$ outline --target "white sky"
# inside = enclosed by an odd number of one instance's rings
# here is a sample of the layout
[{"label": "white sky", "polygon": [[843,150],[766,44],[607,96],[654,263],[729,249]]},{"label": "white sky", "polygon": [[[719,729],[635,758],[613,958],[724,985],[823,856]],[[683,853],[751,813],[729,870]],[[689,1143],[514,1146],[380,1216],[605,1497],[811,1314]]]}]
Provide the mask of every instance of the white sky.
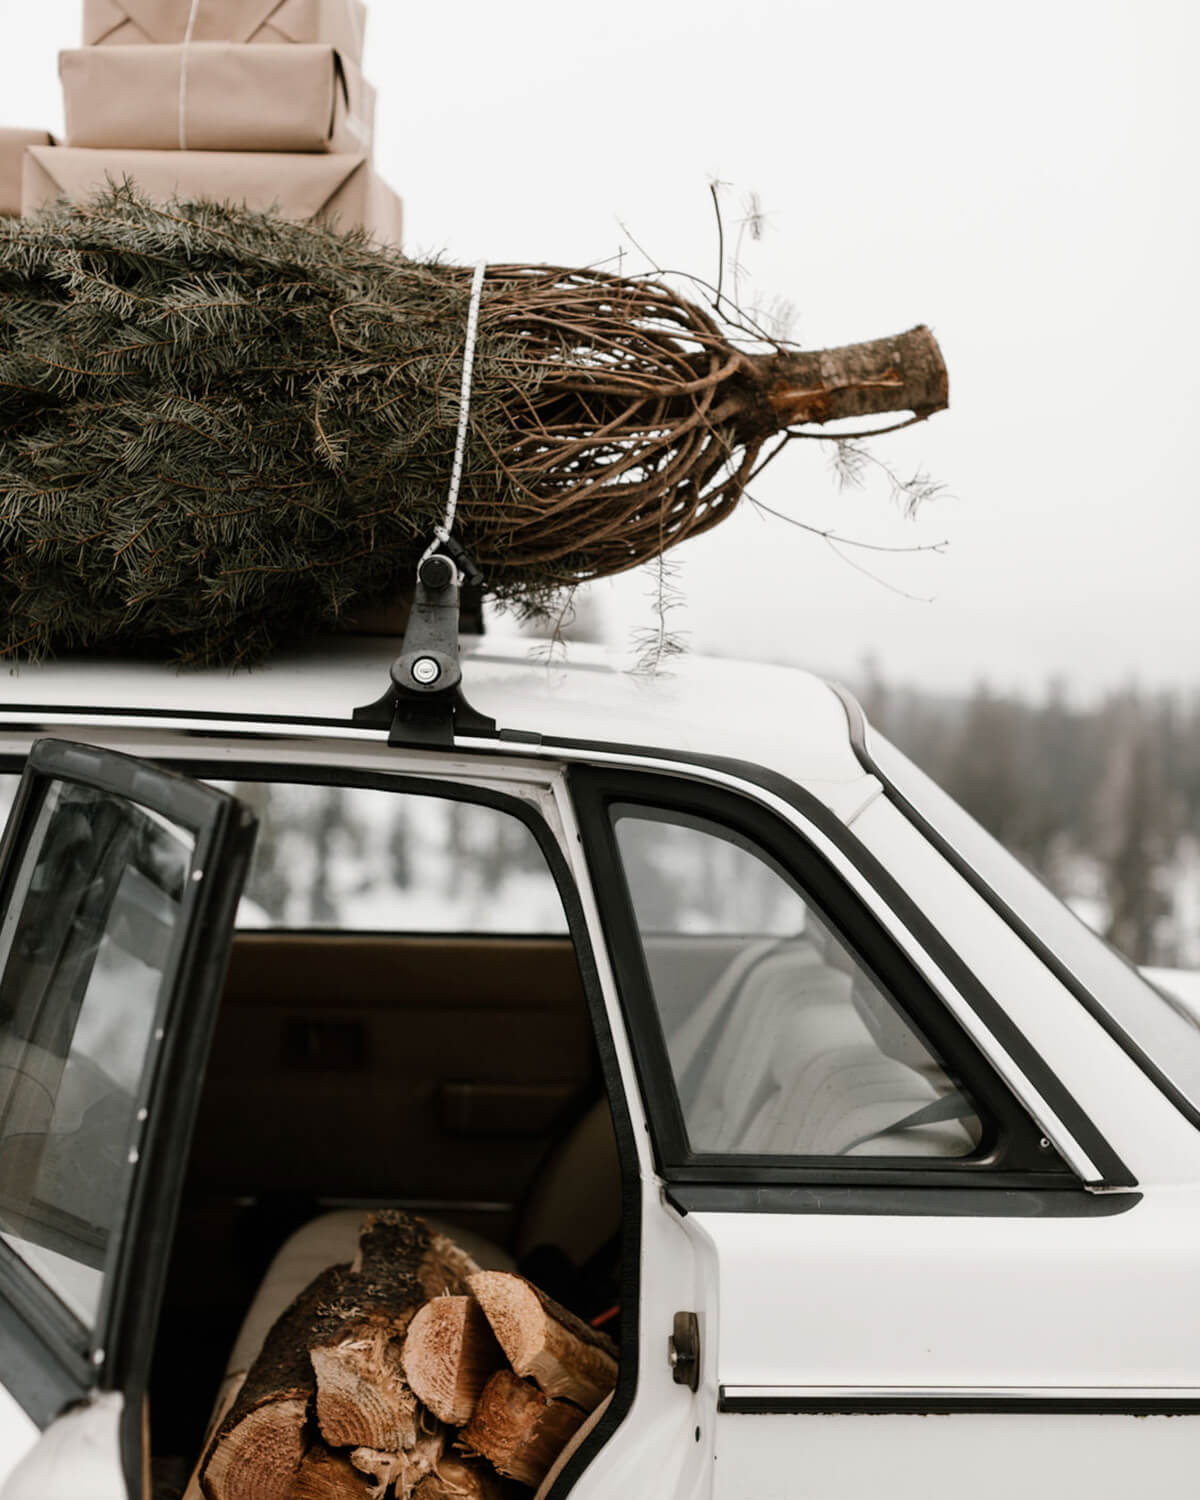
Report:
[{"label": "white sky", "polygon": [[[768,215],[765,240],[743,244],[750,299],[794,305],[793,335],[809,348],[886,335],[924,321],[938,334],[950,371],[952,408],[909,433],[875,442],[874,453],[906,475],[919,466],[950,491],[911,524],[899,518],[883,482],[864,493],[837,493],[822,444],[794,444],[756,487],[764,502],[809,523],[882,544],[951,543],[945,555],[847,554],[924,603],[890,591],[839,560],[824,543],[749,509],[676,553],[686,605],[674,621],[696,648],[789,659],[848,674],[871,652],[891,677],[939,686],[966,686],[977,678],[1034,689],[1058,672],[1085,691],[1137,677],[1148,683],[1197,683],[1196,580],[1200,542],[1192,431],[1200,391],[1197,194],[1199,7],[1177,0],[1045,0],[996,6],[887,0],[640,0],[586,6],[541,0],[433,5],[371,0],[366,71],[379,89],[377,165],[407,202],[407,248],[460,259],[531,260],[587,264],[626,250],[641,269],[623,224],[660,264],[714,278],[717,247],[708,181],[723,180],[731,238],[753,191]],[[79,0],[0,0],[0,122],[62,129],[55,52],[78,41]],[[651,623],[644,579],[598,586],[620,645],[633,625]]]}]

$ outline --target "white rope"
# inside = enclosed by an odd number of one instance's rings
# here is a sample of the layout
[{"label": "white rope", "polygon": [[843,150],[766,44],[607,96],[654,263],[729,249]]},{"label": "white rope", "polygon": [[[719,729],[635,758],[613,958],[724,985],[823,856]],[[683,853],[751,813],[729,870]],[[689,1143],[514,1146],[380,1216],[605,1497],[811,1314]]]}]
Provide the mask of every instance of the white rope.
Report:
[{"label": "white rope", "polygon": [[191,42],[201,0],[191,0],[190,8],[181,50],[178,108],[178,122],[179,150],[187,150],[187,76]]},{"label": "white rope", "polygon": [[420,559],[418,568],[443,545],[447,542],[451,534],[455,518],[461,481],[470,407],[470,395],[474,361],[478,319],[485,268],[485,262],[478,262],[474,269],[467,323],[460,395],[460,413],[446,510],[442,523],[435,530],[435,538]]}]

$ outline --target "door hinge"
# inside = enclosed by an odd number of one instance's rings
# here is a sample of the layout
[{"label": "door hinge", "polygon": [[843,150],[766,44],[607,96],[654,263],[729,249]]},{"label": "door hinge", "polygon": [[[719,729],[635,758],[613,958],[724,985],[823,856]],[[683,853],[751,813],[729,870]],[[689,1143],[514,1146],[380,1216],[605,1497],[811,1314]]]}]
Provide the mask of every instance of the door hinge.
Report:
[{"label": "door hinge", "polygon": [[668,1341],[668,1357],[675,1383],[688,1386],[692,1391],[697,1390],[700,1376],[700,1340],[698,1316],[693,1312],[681,1311],[675,1313],[672,1333]]}]

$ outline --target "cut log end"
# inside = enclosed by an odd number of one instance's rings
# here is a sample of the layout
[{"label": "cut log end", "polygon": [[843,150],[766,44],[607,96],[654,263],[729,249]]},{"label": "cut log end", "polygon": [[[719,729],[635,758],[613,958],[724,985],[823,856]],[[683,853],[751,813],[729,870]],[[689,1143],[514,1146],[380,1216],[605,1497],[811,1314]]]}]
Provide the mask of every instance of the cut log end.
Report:
[{"label": "cut log end", "polygon": [[335,1341],[310,1348],[310,1355],[317,1385],[317,1419],[323,1438],[330,1446],[394,1451],[413,1444],[417,1435],[417,1399],[404,1376],[400,1354],[404,1320],[377,1316],[343,1328]]},{"label": "cut log end", "polygon": [[294,1397],[264,1404],[249,1412],[214,1444],[203,1473],[202,1487],[206,1500],[288,1500],[308,1446],[305,1430],[308,1403],[306,1398]]},{"label": "cut log end", "polygon": [[420,1400],[442,1421],[457,1426],[467,1422],[489,1377],[504,1364],[504,1355],[479,1304],[470,1296],[435,1297],[418,1311],[409,1327],[401,1355],[405,1377]]},{"label": "cut log end", "polygon": [[478,1300],[505,1355],[518,1375],[530,1377],[546,1395],[568,1399],[586,1411],[592,1410],[614,1387],[617,1374],[617,1351],[613,1341],[552,1300],[519,1275],[505,1272],[482,1272],[470,1278],[471,1291]]}]

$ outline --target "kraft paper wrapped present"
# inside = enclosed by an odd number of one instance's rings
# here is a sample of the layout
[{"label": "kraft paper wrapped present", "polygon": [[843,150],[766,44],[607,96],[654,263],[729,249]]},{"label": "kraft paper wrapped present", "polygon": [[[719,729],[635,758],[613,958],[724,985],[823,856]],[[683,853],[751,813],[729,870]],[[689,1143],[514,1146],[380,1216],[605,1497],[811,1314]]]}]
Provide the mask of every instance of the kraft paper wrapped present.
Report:
[{"label": "kraft paper wrapped present", "polygon": [[26,147],[33,145],[53,145],[54,138],[48,132],[16,128],[0,128],[0,215],[17,215],[21,213],[22,190],[22,164]]},{"label": "kraft paper wrapped present", "polygon": [[401,199],[375,174],[365,154],[143,151],[34,146],[25,151],[21,213],[28,216],[58,198],[85,199],[109,183],[130,179],[151,199],[212,199],[262,210],[275,206],[287,217],[300,220],[320,216],[344,230],[361,227],[380,243],[399,245],[402,225]]},{"label": "kraft paper wrapped present", "polygon": [[75,147],[156,150],[335,152],[370,152],[375,94],[354,63],[327,46],[305,44],[248,46],[235,43],[195,43],[186,45],[92,47],[61,52],[59,62],[63,88],[68,144]]},{"label": "kraft paper wrapped present", "polygon": [[85,45],[182,44],[188,35],[188,24],[192,20],[190,40],[272,44],[323,43],[333,47],[361,66],[365,16],[363,0],[195,0],[195,17],[191,16],[193,0],[83,0],[83,41]]}]

